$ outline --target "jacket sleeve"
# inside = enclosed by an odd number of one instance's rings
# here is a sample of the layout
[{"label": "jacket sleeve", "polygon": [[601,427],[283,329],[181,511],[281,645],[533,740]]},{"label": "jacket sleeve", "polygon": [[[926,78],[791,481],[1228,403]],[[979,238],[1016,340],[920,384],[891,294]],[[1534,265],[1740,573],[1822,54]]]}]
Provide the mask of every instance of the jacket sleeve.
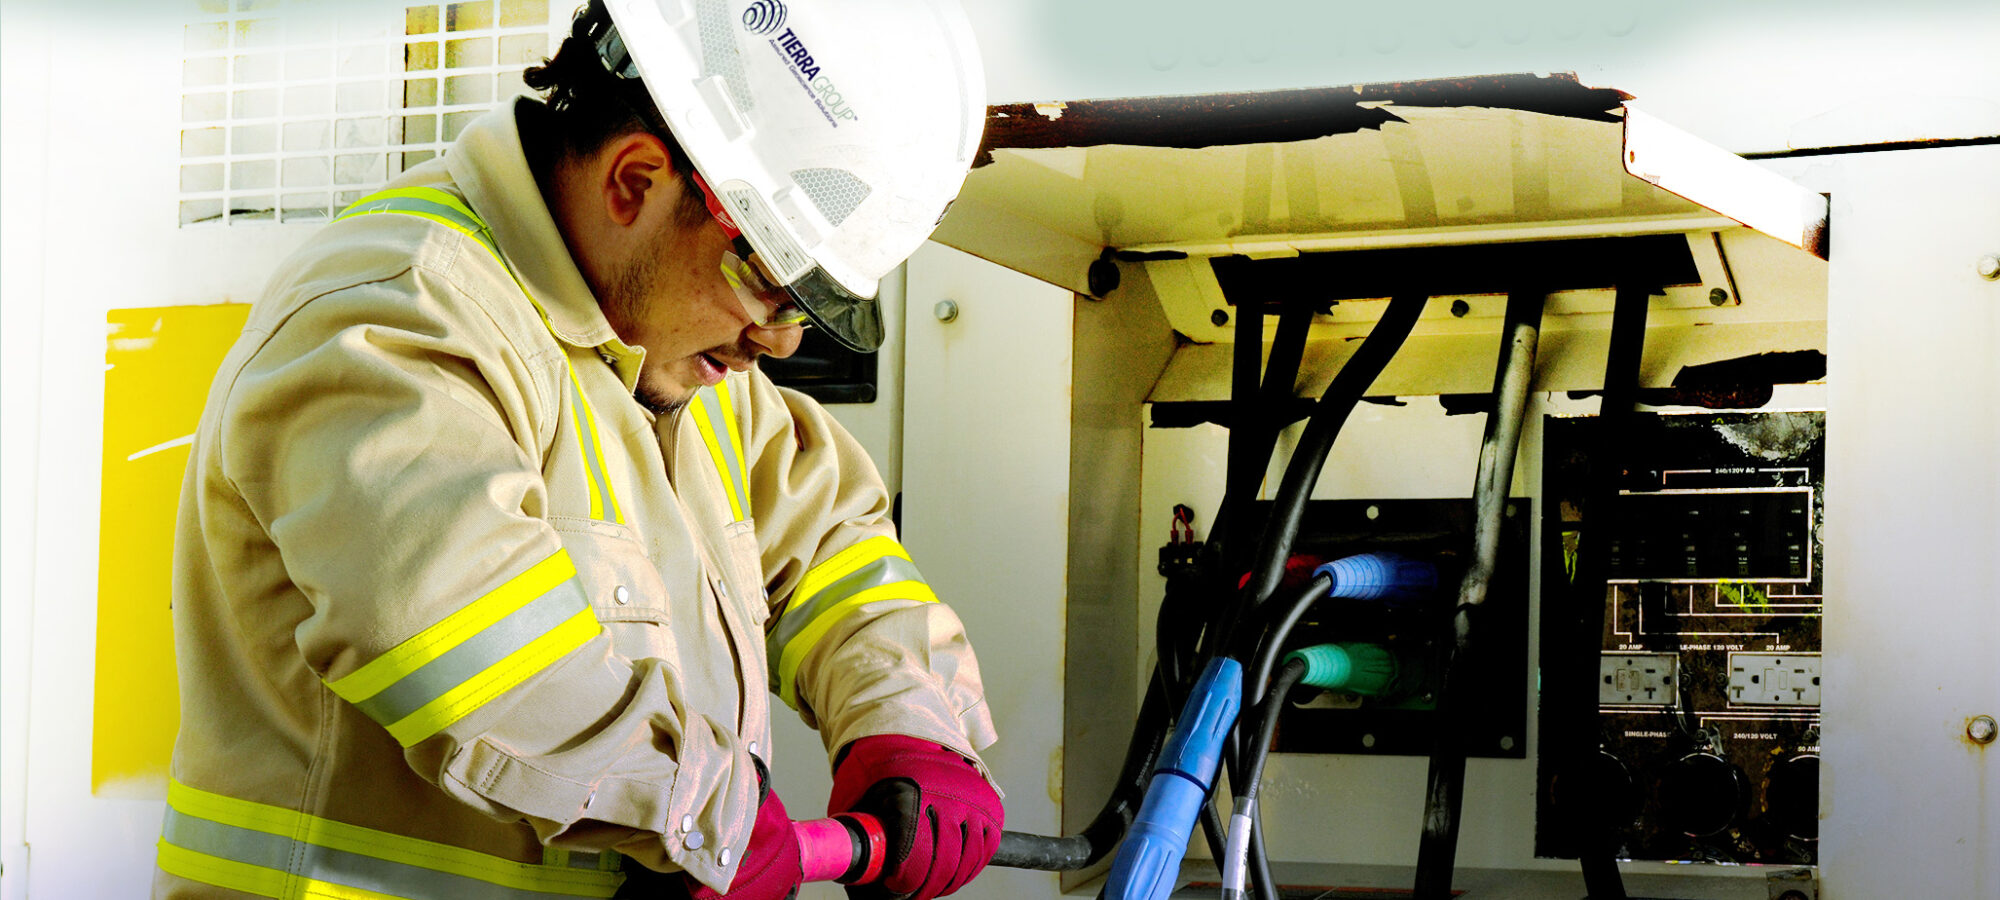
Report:
[{"label": "jacket sleeve", "polygon": [[540,460],[552,441],[562,398],[562,348],[525,313],[486,308],[437,274],[418,267],[395,278],[325,294],[304,304],[266,337],[226,393],[220,449],[224,474],[275,545],[305,604],[290,633],[306,665],[337,696],[388,730],[415,771],[456,799],[504,821],[529,822],[545,844],[583,850],[615,849],[657,869],[683,868],[708,885],[726,885],[733,874],[722,840],[688,840],[688,832],[745,835],[756,805],[754,770],[729,727],[691,712],[670,660],[621,658],[595,616],[575,560],[546,518],[547,492]]},{"label": "jacket sleeve", "polygon": [[972,646],[957,615],[938,598],[896,538],[887,492],[867,452],[816,402],[755,372],[740,382],[750,401],[744,414],[749,487],[773,613],[765,628],[771,689],[820,731],[830,756],[856,738],[877,734],[904,734],[936,741],[973,758],[996,739]]}]

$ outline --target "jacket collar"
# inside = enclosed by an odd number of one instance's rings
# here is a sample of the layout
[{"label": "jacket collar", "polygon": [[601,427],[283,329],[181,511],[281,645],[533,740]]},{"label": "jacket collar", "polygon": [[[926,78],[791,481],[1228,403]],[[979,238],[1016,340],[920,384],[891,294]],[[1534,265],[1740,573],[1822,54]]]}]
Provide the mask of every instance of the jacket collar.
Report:
[{"label": "jacket collar", "polygon": [[560,340],[578,347],[598,347],[608,344],[624,349],[579,270],[543,199],[524,152],[520,131],[520,119],[534,120],[542,110],[540,102],[522,97],[513,104],[495,110],[470,123],[455,143],[445,161],[452,179],[469,204],[491,228],[500,249],[522,285],[546,311],[551,329]]}]

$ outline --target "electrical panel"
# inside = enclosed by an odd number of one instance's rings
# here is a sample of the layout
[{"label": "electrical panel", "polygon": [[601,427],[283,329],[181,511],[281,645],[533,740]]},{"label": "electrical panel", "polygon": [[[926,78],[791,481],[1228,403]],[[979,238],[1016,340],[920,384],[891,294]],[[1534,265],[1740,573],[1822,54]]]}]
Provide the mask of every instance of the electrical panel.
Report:
[{"label": "electrical panel", "polygon": [[[1453,642],[1453,618],[1476,522],[1476,509],[1470,499],[1308,500],[1293,556],[1322,562],[1365,552],[1392,552],[1438,564],[1440,581],[1429,597],[1405,609],[1333,600],[1317,603],[1290,636],[1290,647],[1335,643],[1381,648],[1357,666],[1378,665],[1394,672],[1378,692],[1294,691],[1290,707],[1281,714],[1273,745],[1276,752],[1427,756],[1433,751],[1440,723],[1436,721],[1445,657]],[[1531,507],[1526,499],[1513,499],[1505,506],[1499,551],[1485,602],[1473,614],[1473,639],[1455,663],[1481,675],[1467,680],[1466,700],[1449,727],[1469,757],[1524,758],[1527,675],[1527,553]]]},{"label": "electrical panel", "polygon": [[[1817,862],[1821,679],[1823,412],[1724,412],[1641,415],[1606,459],[1591,460],[1599,419],[1550,417],[1545,424],[1542,522],[1542,669],[1544,681],[1536,846],[1538,856],[1575,856],[1558,803],[1594,804],[1594,820],[1616,829],[1617,856],[1630,859],[1788,864]],[[1596,655],[1595,752],[1575,779],[1590,788],[1565,797],[1554,748],[1575,737],[1551,730],[1567,711],[1551,711],[1547,678],[1588,665],[1577,653]],[[1579,647],[1555,625],[1581,553],[1604,552],[1603,626],[1596,646]],[[1591,463],[1619,466],[1616,505],[1607,515],[1588,506],[1585,472]]]}]

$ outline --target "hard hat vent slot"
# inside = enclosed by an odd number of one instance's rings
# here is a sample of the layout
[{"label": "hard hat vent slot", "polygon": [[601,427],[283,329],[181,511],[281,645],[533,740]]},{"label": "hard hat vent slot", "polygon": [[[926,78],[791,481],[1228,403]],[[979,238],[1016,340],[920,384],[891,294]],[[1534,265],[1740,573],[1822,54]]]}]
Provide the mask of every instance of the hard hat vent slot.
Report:
[{"label": "hard hat vent slot", "polygon": [[792,171],[791,177],[804,190],[830,224],[838,227],[871,192],[870,186],[848,171],[831,168],[811,168]]},{"label": "hard hat vent slot", "polygon": [[739,112],[747,114],[754,108],[738,45],[735,40],[734,19],[729,13],[724,0],[697,0],[696,9],[702,56],[703,76],[720,76],[726,83],[730,97]]}]

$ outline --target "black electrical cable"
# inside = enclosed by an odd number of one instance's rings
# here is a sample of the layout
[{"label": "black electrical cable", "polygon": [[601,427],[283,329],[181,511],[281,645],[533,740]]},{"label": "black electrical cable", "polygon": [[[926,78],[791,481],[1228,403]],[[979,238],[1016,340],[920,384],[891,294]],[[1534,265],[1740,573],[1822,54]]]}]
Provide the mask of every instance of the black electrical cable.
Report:
[{"label": "black electrical cable", "polygon": [[1263,635],[1258,644],[1242,657],[1253,661],[1246,671],[1245,689],[1248,696],[1260,696],[1269,682],[1272,670],[1285,651],[1283,646],[1290,633],[1314,604],[1326,597],[1333,584],[1331,576],[1319,572],[1287,603],[1274,614],[1265,617],[1270,624],[1257,632]]},{"label": "black electrical cable", "polygon": [[[1236,644],[1244,615],[1262,604],[1274,592],[1294,542],[1312,488],[1334,441],[1352,410],[1401,347],[1428,301],[1428,294],[1406,294],[1392,298],[1383,315],[1362,344],[1336,374],[1321,397],[1288,464],[1258,544],[1255,568],[1237,603],[1230,606],[1215,633],[1212,647],[1227,648]],[[1260,834],[1251,834],[1251,875],[1259,900],[1277,900]],[[1224,759],[1233,784],[1239,774],[1239,738],[1230,743]]]},{"label": "black electrical cable", "polygon": [[1327,456],[1349,414],[1403,344],[1429,299],[1426,294],[1414,293],[1393,297],[1380,320],[1350,359],[1339,370],[1320,399],[1287,466],[1257,550],[1254,568],[1246,591],[1253,608],[1271,596],[1278,585],[1304,513],[1305,506]]},{"label": "black electrical cable", "polygon": [[[1251,334],[1246,345],[1244,331],[1238,330],[1232,393],[1233,410],[1225,495],[1217,513],[1210,540],[1214,542],[1221,573],[1232,579],[1247,571],[1252,545],[1242,537],[1259,533],[1247,529],[1247,510],[1261,486],[1279,434],[1286,424],[1286,408],[1296,393],[1297,379],[1313,316],[1312,307],[1295,303],[1282,309],[1260,388],[1251,373],[1244,373],[1245,361],[1255,359],[1261,347],[1261,334]],[[1254,392],[1255,402],[1244,405],[1242,398]]]},{"label": "black electrical cable", "polygon": [[1258,707],[1253,742],[1250,746],[1251,751],[1244,764],[1244,783],[1237,788],[1237,797],[1252,809],[1259,793],[1262,776],[1285,700],[1306,673],[1308,666],[1304,659],[1294,659],[1287,662],[1274,677],[1263,699]]},{"label": "black electrical cable", "polygon": [[1214,560],[1221,570],[1211,574],[1228,575],[1232,554],[1229,549],[1239,529],[1242,509],[1247,508],[1247,499],[1255,494],[1269,456],[1268,448],[1257,454],[1261,408],[1259,392],[1260,374],[1263,367],[1263,307],[1257,303],[1238,303],[1235,313],[1227,451],[1225,465],[1224,498],[1218,509],[1210,537],[1212,551],[1217,554]]},{"label": "black electrical cable", "polygon": [[[1279,671],[1263,701],[1255,709],[1253,740],[1243,764],[1243,780],[1235,785],[1232,820],[1235,828],[1246,829],[1244,854],[1246,873],[1254,883],[1258,868],[1255,860],[1261,857],[1268,859],[1256,842],[1261,831],[1257,797],[1263,772],[1285,699],[1305,673],[1308,665],[1302,660],[1291,660]],[[1233,883],[1236,877],[1232,871],[1234,855],[1219,859],[1223,874],[1222,900],[1241,900],[1248,895]],[[1267,890],[1270,880],[1267,869],[1263,878],[1264,887],[1252,887],[1260,896]]]},{"label": "black electrical cable", "polygon": [[[1189,680],[1200,666],[1187,665],[1213,655],[1214,648],[1229,647],[1245,608],[1242,602],[1212,606],[1216,613],[1193,642],[1194,659],[1175,653],[1173,665],[1156,664],[1120,774],[1102,810],[1079,836],[1055,837],[1004,832],[993,865],[1058,871],[1080,869],[1095,863],[1114,850],[1135,817],[1176,709],[1167,702],[1174,693],[1185,694],[1186,686],[1168,684],[1168,673]],[[1379,323],[1323,393],[1288,467],[1257,549],[1260,561],[1276,555],[1277,566],[1262,566],[1274,574],[1269,586],[1240,593],[1253,607],[1268,596],[1296,534],[1307,497],[1334,439],[1357,402],[1402,344],[1427,300],[1427,295],[1394,297]],[[1260,834],[1251,834],[1253,876],[1262,871],[1259,897],[1275,900]],[[1261,310],[1239,306],[1237,328],[1261,351]],[[1245,385],[1254,384],[1254,367],[1243,360],[1262,355],[1238,352],[1235,397],[1250,395]],[[1211,566],[1205,582],[1224,595],[1229,578]],[[1281,319],[1281,337],[1288,321],[1299,323],[1289,330],[1302,334],[1310,323],[1309,312]],[[1288,362],[1289,373],[1264,379],[1272,387],[1296,379],[1296,362]],[[1246,462],[1257,445],[1246,437],[1241,445],[1232,439],[1232,451],[1242,445]],[[1253,469],[1246,463],[1232,471],[1247,482],[1246,472],[1261,474],[1262,463]],[[1232,530],[1235,523],[1220,516],[1210,533]],[[1231,506],[1227,495],[1247,496],[1255,487],[1226,492],[1224,507]],[[1237,771],[1233,745],[1228,754],[1231,774]],[[1293,351],[1277,352],[1274,344],[1273,362],[1279,362]],[[1217,560],[1214,548],[1204,554],[1205,563]],[[1257,320],[1253,331],[1244,318]]]},{"label": "black electrical cable", "polygon": [[[1596,751],[1595,651],[1600,644],[1605,612],[1605,583],[1609,573],[1606,549],[1617,523],[1616,499],[1621,475],[1619,448],[1629,445],[1630,422],[1635,416],[1649,298],[1658,287],[1636,277],[1644,274],[1634,272],[1635,280],[1624,280],[1617,286],[1602,397],[1593,443],[1596,451],[1588,456],[1589,475],[1581,511],[1588,526],[1579,536],[1576,576],[1569,587],[1567,615],[1572,616],[1568,652],[1573,658],[1562,678],[1560,708],[1569,725],[1559,752],[1566,763],[1560,768],[1574,784],[1586,784],[1583,772]],[[1574,808],[1565,810],[1587,890],[1593,900],[1623,900],[1627,897],[1616,862],[1616,835],[1603,828],[1595,797],[1576,796]]]},{"label": "black electrical cable", "polygon": [[1109,855],[1126,833],[1137,813],[1165,742],[1169,715],[1161,676],[1157,667],[1138,714],[1120,773],[1102,809],[1078,835],[1055,837],[1004,831],[991,864],[1004,867],[1066,872],[1089,867]]},{"label": "black electrical cable", "polygon": [[1442,652],[1443,674],[1435,715],[1423,821],[1413,893],[1415,900],[1446,900],[1450,895],[1461,818],[1467,754],[1458,724],[1466,709],[1469,674],[1463,671],[1479,637],[1474,626],[1474,614],[1484,603],[1495,567],[1524,411],[1533,371],[1546,293],[1533,288],[1509,292],[1493,386],[1494,407],[1485,424],[1474,490],[1477,521],[1470,562],[1460,585],[1450,641]]}]

